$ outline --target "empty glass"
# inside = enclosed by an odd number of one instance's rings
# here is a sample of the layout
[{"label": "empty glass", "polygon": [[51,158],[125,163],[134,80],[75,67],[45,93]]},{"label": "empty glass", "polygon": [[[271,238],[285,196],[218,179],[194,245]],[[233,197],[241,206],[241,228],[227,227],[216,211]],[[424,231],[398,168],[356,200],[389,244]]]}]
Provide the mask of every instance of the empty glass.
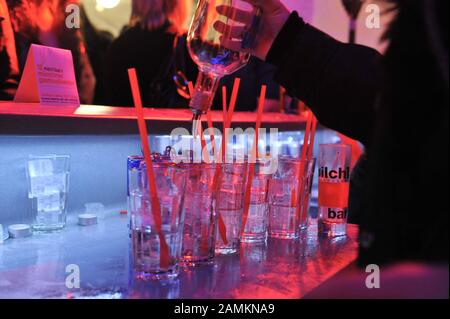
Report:
[{"label": "empty glass", "polygon": [[153,215],[146,172],[146,165],[143,159],[135,156],[128,159],[129,200],[129,206],[131,214],[131,221],[130,226],[131,230],[132,260],[134,273],[136,278],[145,280],[150,279],[171,279],[178,276],[182,245],[184,220],[183,204],[186,180],[186,170],[179,165],[173,164],[170,160],[154,155],[153,160],[153,167],[157,192],[157,197],[159,201],[161,214],[161,232],[168,246],[169,264],[165,267],[161,265],[160,238],[158,234],[157,225]]},{"label": "empty glass", "polygon": [[[298,239],[301,230],[306,230],[308,223],[308,210],[315,165],[315,159],[301,161],[300,159],[289,157],[280,157],[278,161],[278,167],[277,171],[273,176],[269,185],[269,237],[288,239]],[[298,173],[302,170],[301,174]]]},{"label": "empty glass", "polygon": [[216,196],[216,212],[223,220],[226,231],[225,242],[221,230],[220,219],[218,223],[218,229],[216,237],[216,253],[221,254],[232,254],[238,252],[241,235],[242,218],[244,202],[244,197],[248,165],[247,163],[227,163],[222,165],[222,170],[220,186]]},{"label": "empty glass", "polygon": [[100,219],[104,219],[105,217],[105,208],[103,204],[102,203],[94,202],[92,203],[87,203],[83,206],[85,206],[85,213],[87,214],[91,214],[95,215]]},{"label": "empty glass", "polygon": [[185,216],[183,246],[183,259],[186,265],[195,266],[208,263],[213,259],[215,249],[216,235],[217,215],[215,209],[215,195],[213,182],[217,166],[220,171],[220,164],[203,164],[189,164],[184,206]]},{"label": "empty glass", "polygon": [[29,188],[27,196],[31,199],[33,216],[33,230],[46,232],[51,231],[60,230],[64,228],[66,224],[67,206],[67,195],[69,191],[69,168],[70,156],[66,155],[48,155],[40,156],[30,155],[27,162],[27,175]]}]

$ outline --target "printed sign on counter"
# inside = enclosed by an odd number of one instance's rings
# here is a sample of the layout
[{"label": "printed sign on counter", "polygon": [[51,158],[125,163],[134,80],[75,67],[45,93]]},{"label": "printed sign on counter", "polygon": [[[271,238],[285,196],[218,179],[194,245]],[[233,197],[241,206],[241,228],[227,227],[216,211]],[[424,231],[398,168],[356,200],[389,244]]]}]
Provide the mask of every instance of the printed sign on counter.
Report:
[{"label": "printed sign on counter", "polygon": [[75,75],[71,51],[67,50],[43,46],[32,44],[29,51],[23,73],[14,101],[25,103],[40,103],[46,105],[80,106],[80,104]]}]

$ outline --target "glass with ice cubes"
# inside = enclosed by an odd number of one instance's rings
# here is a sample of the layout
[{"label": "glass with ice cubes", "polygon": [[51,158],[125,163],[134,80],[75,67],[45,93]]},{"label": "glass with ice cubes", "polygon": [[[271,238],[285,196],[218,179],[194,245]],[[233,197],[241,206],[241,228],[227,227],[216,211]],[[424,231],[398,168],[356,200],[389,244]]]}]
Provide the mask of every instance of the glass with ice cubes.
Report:
[{"label": "glass with ice cubes", "polygon": [[64,228],[66,223],[67,205],[67,195],[69,190],[70,156],[66,155],[46,155],[42,156],[30,155],[27,162],[28,192],[28,196],[31,202],[33,217],[33,222],[32,226],[34,231],[43,232],[47,232],[60,230]]}]

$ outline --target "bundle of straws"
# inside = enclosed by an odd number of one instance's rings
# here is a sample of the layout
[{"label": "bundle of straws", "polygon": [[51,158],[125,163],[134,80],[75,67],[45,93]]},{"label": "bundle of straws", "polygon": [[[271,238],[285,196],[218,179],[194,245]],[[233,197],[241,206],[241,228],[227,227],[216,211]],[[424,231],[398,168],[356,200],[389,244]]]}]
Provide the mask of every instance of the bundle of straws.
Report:
[{"label": "bundle of straws", "polygon": [[[152,212],[156,225],[156,229],[160,242],[160,264],[161,268],[166,268],[169,262],[168,246],[161,229],[161,212],[160,205],[157,193],[150,146],[148,140],[147,128],[145,122],[143,107],[135,69],[129,69],[128,71],[137,117],[141,141],[146,165],[147,169],[146,172],[149,183],[149,193],[151,201]],[[230,103],[227,103],[227,91],[225,86],[222,87],[222,111],[223,134],[220,152],[216,153],[217,147],[214,137],[213,121],[210,112],[207,113],[207,121],[213,153],[222,156],[222,163],[225,163],[226,157],[226,149],[227,133],[231,126],[240,85],[240,79],[236,78],[234,82]],[[261,89],[256,117],[255,134],[250,157],[252,160],[249,166],[244,201],[244,209],[242,223],[242,232],[244,232],[249,212],[251,193],[251,188],[255,171],[255,163],[259,156],[259,130],[261,126],[267,88],[264,84]],[[308,110],[307,117],[306,129],[300,157],[300,166],[298,179],[297,210],[297,220],[300,221],[301,211],[301,191],[304,187],[305,180],[302,175],[304,173],[306,160],[309,162],[312,158],[315,135],[318,122],[312,112]],[[201,122],[196,126],[201,132],[193,132],[194,136],[200,136],[203,156],[207,162],[211,162],[209,156],[203,131]],[[228,243],[226,232],[226,226],[221,215],[219,213],[218,222],[219,233],[224,243]],[[220,165],[217,165],[213,182],[214,191],[218,191],[220,185],[222,172]],[[188,86],[192,97],[194,89],[192,82],[189,82]],[[218,157],[215,162],[220,162]]]}]

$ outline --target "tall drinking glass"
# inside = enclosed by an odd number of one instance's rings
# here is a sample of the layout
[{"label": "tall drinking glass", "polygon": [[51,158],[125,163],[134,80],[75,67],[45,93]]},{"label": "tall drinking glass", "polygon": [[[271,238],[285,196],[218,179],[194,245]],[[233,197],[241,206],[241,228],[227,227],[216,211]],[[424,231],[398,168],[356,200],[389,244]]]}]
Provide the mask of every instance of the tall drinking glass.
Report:
[{"label": "tall drinking glass", "polygon": [[341,236],[346,235],[348,211],[348,201],[351,157],[351,146],[342,144],[321,144],[319,147],[319,194],[318,200],[319,212],[318,229],[319,233],[332,237]]},{"label": "tall drinking glass", "polygon": [[216,168],[220,169],[220,164],[210,164],[202,163],[200,164],[189,164],[184,206],[185,214],[183,249],[183,259],[186,265],[191,266],[195,266],[209,263],[213,259],[215,250],[217,219],[217,215],[215,209],[215,193],[213,184]]},{"label": "tall drinking glass", "polygon": [[128,159],[129,205],[131,216],[130,228],[133,271],[136,278],[144,280],[163,279],[171,279],[177,277],[179,272],[179,263],[181,255],[183,235],[184,217],[183,205],[187,170],[181,166],[174,164],[168,159],[153,156],[153,167],[158,199],[160,204],[161,218],[161,230],[169,249],[169,263],[167,267],[162,267],[160,261],[160,241],[157,231],[157,225],[153,215],[146,172],[146,165],[144,159],[135,156]]},{"label": "tall drinking glass", "polygon": [[216,195],[216,209],[218,216],[220,215],[225,225],[226,231],[226,243],[223,239],[218,222],[218,230],[216,234],[216,245],[215,252],[219,254],[233,254],[238,252],[242,229],[242,217],[244,205],[244,197],[248,165],[247,163],[224,163],[222,166],[221,180],[218,191]]},{"label": "tall drinking glass", "polygon": [[268,227],[268,188],[273,172],[273,167],[270,159],[258,159],[255,164],[255,169],[251,187],[250,198],[250,203],[248,215],[244,231],[242,237],[241,242],[246,243],[263,243],[267,241]]},{"label": "tall drinking glass", "polygon": [[66,155],[44,155],[42,156],[30,155],[27,162],[28,196],[31,201],[32,210],[34,219],[32,225],[33,231],[44,232],[55,231],[63,229],[66,225],[67,205],[67,200],[69,189],[70,156]]},{"label": "tall drinking glass", "polygon": [[280,157],[278,161],[278,167],[277,171],[272,178],[269,185],[269,236],[274,238],[289,239],[299,239],[300,231],[306,230],[308,223],[308,211],[315,166],[315,159],[307,160],[302,160],[291,157]]}]

